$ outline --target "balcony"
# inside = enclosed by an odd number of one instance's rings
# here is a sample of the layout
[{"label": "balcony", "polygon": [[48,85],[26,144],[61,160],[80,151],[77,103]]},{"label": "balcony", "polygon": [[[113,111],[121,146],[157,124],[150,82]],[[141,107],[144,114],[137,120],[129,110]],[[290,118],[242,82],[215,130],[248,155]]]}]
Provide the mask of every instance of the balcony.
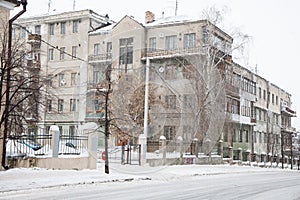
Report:
[{"label": "balcony", "polygon": [[105,54],[89,55],[88,59],[90,63],[91,62],[111,62],[112,58],[112,54],[110,53],[105,53]]},{"label": "balcony", "polygon": [[27,65],[29,68],[40,69],[41,65],[40,61],[36,60],[28,60],[27,63]]},{"label": "balcony", "polygon": [[289,133],[296,133],[296,128],[288,126],[282,126],[281,129],[282,132]]},{"label": "balcony", "polygon": [[28,37],[28,41],[26,41],[30,44],[40,44],[41,42],[41,35],[37,34],[29,34]]},{"label": "balcony", "polygon": [[[176,49],[170,50],[160,50],[148,51],[146,54],[147,57],[158,58],[162,58],[175,57],[180,56],[191,55],[200,54],[203,49],[202,47],[195,47],[193,48]],[[141,58],[144,59],[146,58]]]},{"label": "balcony", "polygon": [[233,96],[237,98],[240,98],[239,87],[233,85],[227,82],[226,81],[225,87],[227,96],[228,95]]},{"label": "balcony", "polygon": [[284,102],[282,102],[281,105],[281,113],[284,115],[286,115],[290,117],[296,117],[296,111],[294,111]]}]

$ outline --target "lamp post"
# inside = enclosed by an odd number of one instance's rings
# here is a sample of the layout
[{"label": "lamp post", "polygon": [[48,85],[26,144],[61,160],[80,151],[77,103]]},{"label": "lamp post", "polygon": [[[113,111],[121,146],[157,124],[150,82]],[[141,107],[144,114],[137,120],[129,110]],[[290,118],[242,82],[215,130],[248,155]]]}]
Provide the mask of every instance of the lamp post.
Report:
[{"label": "lamp post", "polygon": [[16,14],[13,18],[9,20],[8,29],[8,46],[6,68],[7,72],[6,81],[6,89],[5,104],[5,108],[3,114],[4,115],[5,115],[4,125],[3,136],[3,144],[2,161],[2,165],[5,169],[9,169],[8,168],[6,165],[6,142],[8,130],[9,113],[10,103],[10,87],[11,71],[12,49],[12,25],[14,21],[24,13],[26,12],[27,0],[21,0],[20,3],[21,5],[22,3],[23,8],[20,12]]}]

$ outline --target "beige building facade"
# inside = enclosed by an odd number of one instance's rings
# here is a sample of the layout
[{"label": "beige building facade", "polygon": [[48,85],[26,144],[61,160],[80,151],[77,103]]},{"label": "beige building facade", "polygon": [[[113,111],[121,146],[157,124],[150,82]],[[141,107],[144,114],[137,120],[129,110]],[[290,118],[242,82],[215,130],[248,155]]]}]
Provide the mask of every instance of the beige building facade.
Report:
[{"label": "beige building facade", "polygon": [[[151,84],[155,85],[157,100],[162,105],[157,107],[150,105],[149,115],[152,120],[148,125],[147,133],[148,139],[148,151],[157,151],[159,139],[163,135],[170,144],[180,137],[189,144],[198,137],[202,146],[200,152],[205,154],[207,146],[210,152],[217,152],[220,156],[234,160],[247,161],[253,160],[264,161],[281,157],[284,150],[289,148],[281,145],[295,130],[291,125],[291,120],[296,114],[292,109],[290,94],[251,71],[233,62],[231,56],[233,38],[223,31],[206,20],[193,19],[180,16],[155,19],[154,13],[146,12],[146,21],[142,23],[137,21],[132,17],[126,16],[116,23],[89,10],[83,10],[52,15],[21,19],[17,22],[33,34],[40,35],[43,41],[33,57],[38,59],[43,76],[48,78],[49,82],[46,89],[50,96],[44,99],[45,103],[39,110],[39,132],[47,131],[47,127],[54,124],[58,125],[62,131],[66,130],[67,134],[76,134],[76,130],[83,124],[89,122],[97,122],[104,117],[104,100],[99,91],[106,88],[107,69],[111,69],[112,84],[124,79],[134,78],[135,84],[123,85],[126,91],[121,100],[116,92],[118,88],[113,88],[110,105],[116,115],[123,115],[135,94],[134,91],[144,86],[144,79],[146,75],[146,68],[150,67],[149,78]],[[201,90],[196,83],[197,77],[202,77],[208,88],[222,83],[223,98],[215,97],[212,101],[216,107],[222,107],[222,115],[218,110],[214,110],[217,114],[213,119],[204,114],[199,116],[195,115],[195,109],[205,105],[200,103],[204,98],[205,90]],[[194,67],[198,64],[203,67],[208,54],[208,44],[212,45],[214,54],[213,64],[219,71],[219,81],[210,82],[207,78],[216,75]],[[140,123],[131,118],[129,123],[121,125],[123,133],[129,135],[127,139],[137,143],[137,138],[143,131]],[[111,145],[119,145],[121,135],[117,134],[110,137]],[[213,124],[219,127],[219,122],[223,122],[222,129],[213,127],[207,128],[203,124]],[[150,60],[150,66],[146,66],[146,60]],[[205,147],[207,141],[215,141]],[[186,148],[186,152],[190,152],[191,148]],[[212,136],[207,136],[207,131]],[[128,118],[123,116],[123,120]]]}]

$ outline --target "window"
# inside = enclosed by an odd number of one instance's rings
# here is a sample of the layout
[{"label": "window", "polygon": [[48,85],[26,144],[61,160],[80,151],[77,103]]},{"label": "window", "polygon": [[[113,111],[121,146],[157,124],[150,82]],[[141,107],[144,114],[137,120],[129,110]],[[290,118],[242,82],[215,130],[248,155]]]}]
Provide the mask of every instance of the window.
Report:
[{"label": "window", "polygon": [[256,143],[257,143],[256,132],[253,132],[253,142]]},{"label": "window", "polygon": [[64,60],[65,58],[65,50],[66,48],[65,47],[61,47],[60,50],[60,60]]},{"label": "window", "polygon": [[206,26],[203,26],[202,29],[202,41],[203,45],[207,44],[208,42],[208,35],[209,33]]},{"label": "window", "polygon": [[73,137],[74,135],[75,137],[75,126],[69,126],[69,136]]},{"label": "window", "polygon": [[233,129],[232,138],[232,142],[236,142],[236,131],[237,130]]},{"label": "window", "polygon": [[72,57],[73,59],[77,58],[78,52],[78,47],[76,46],[72,46]]},{"label": "window", "polygon": [[53,100],[49,99],[47,101],[47,111],[50,112],[52,111],[52,101]]},{"label": "window", "polygon": [[264,143],[267,143],[267,133],[265,133],[263,134],[264,138]]},{"label": "window", "polygon": [[98,43],[96,44],[94,44],[94,55],[99,55],[100,53],[100,44]]},{"label": "window", "polygon": [[262,91],[260,87],[259,88],[259,98],[263,97],[262,96]]},{"label": "window", "polygon": [[59,76],[59,86],[61,87],[66,85],[66,83],[64,78],[64,74],[60,73]]},{"label": "window", "polygon": [[184,34],[184,48],[192,48],[196,47],[196,35],[195,33],[191,33],[189,34]]},{"label": "window", "polygon": [[243,131],[241,129],[239,132],[239,142],[243,142]]},{"label": "window", "polygon": [[63,99],[59,99],[58,102],[58,112],[63,112],[64,99],[63,101]]},{"label": "window", "polygon": [[76,84],[76,77],[77,73],[71,73],[71,86],[75,86]]},{"label": "window", "polygon": [[183,108],[192,108],[192,100],[193,96],[190,94],[186,94],[184,95],[183,96]]},{"label": "window", "polygon": [[73,33],[78,33],[79,20],[73,20]]},{"label": "window", "polygon": [[60,31],[61,34],[65,34],[66,32],[66,22],[61,22],[60,27],[61,28]]},{"label": "window", "polygon": [[100,83],[101,79],[101,75],[100,71],[93,71],[93,83],[95,84]]},{"label": "window", "polygon": [[245,142],[248,143],[249,141],[249,133],[247,129],[245,132]]},{"label": "window", "polygon": [[41,26],[40,25],[36,25],[35,28],[35,34],[36,34],[40,35],[41,33]]},{"label": "window", "polygon": [[113,58],[112,57],[112,43],[111,42],[107,42],[107,50],[106,48],[107,55],[107,59]]},{"label": "window", "polygon": [[263,133],[259,132],[259,143],[262,143],[262,134]]},{"label": "window", "polygon": [[49,33],[50,35],[54,35],[54,27],[55,27],[54,23],[50,23],[52,24],[49,24]]},{"label": "window", "polygon": [[133,62],[133,39],[132,37],[130,38],[126,38],[120,39],[120,52],[119,63],[120,65],[127,64],[132,64]]},{"label": "window", "polygon": [[276,103],[275,102],[275,97],[273,93],[272,95],[272,104]]},{"label": "window", "polygon": [[72,112],[76,111],[76,101],[77,103],[76,99],[70,99],[70,111]]},{"label": "window", "polygon": [[166,42],[165,47],[166,45],[166,50],[173,50],[177,48],[177,36],[175,35],[171,35],[173,36],[166,36]]},{"label": "window", "polygon": [[251,103],[250,101],[245,99],[246,100],[242,101],[241,110],[241,115],[244,116],[250,117],[252,116],[251,109]]},{"label": "window", "polygon": [[149,38],[149,51],[155,51],[156,49],[156,37],[153,37]]},{"label": "window", "polygon": [[228,113],[239,114],[240,114],[240,101],[237,100],[229,97],[227,97],[226,100],[226,110]]},{"label": "window", "polygon": [[50,61],[54,60],[54,49],[49,49],[49,59]]},{"label": "window", "polygon": [[266,100],[266,90],[263,90],[263,99]]},{"label": "window", "polygon": [[227,129],[224,133],[223,137],[224,141],[224,142],[228,142],[228,134]]},{"label": "window", "polygon": [[21,38],[25,39],[27,34],[26,30],[27,29],[23,28],[21,30]]},{"label": "window", "polygon": [[100,111],[103,106],[103,102],[101,100],[97,99],[95,99],[94,102],[94,107],[95,111]]},{"label": "window", "polygon": [[176,109],[176,95],[167,95],[165,99],[166,103],[166,107],[169,109]]},{"label": "window", "polygon": [[166,138],[166,140],[173,140],[175,136],[175,126],[165,126],[164,129],[164,135]]},{"label": "window", "polygon": [[278,97],[277,95],[275,99],[276,105],[278,105]]}]

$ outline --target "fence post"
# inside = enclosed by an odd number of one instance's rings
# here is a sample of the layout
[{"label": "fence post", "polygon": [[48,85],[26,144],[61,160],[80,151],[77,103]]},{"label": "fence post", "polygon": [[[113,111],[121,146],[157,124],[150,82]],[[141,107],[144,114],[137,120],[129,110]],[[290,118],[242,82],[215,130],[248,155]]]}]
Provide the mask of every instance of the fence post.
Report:
[{"label": "fence post", "polygon": [[162,135],[162,137],[161,135],[159,139],[160,141],[160,152],[164,153],[163,154],[163,165],[167,164],[166,163],[166,137]]},{"label": "fence post", "polygon": [[96,169],[97,167],[97,154],[98,140],[98,136],[97,132],[93,132],[88,135],[88,151],[89,169]]},{"label": "fence post", "polygon": [[53,125],[50,127],[50,131],[49,131],[52,138],[51,140],[51,144],[52,156],[54,158],[58,158],[59,148],[59,137],[60,133],[59,131],[59,127],[55,125]]},{"label": "fence post", "polygon": [[183,140],[182,136],[179,136],[177,139],[177,140],[179,144],[180,159],[182,160],[183,156]]}]

